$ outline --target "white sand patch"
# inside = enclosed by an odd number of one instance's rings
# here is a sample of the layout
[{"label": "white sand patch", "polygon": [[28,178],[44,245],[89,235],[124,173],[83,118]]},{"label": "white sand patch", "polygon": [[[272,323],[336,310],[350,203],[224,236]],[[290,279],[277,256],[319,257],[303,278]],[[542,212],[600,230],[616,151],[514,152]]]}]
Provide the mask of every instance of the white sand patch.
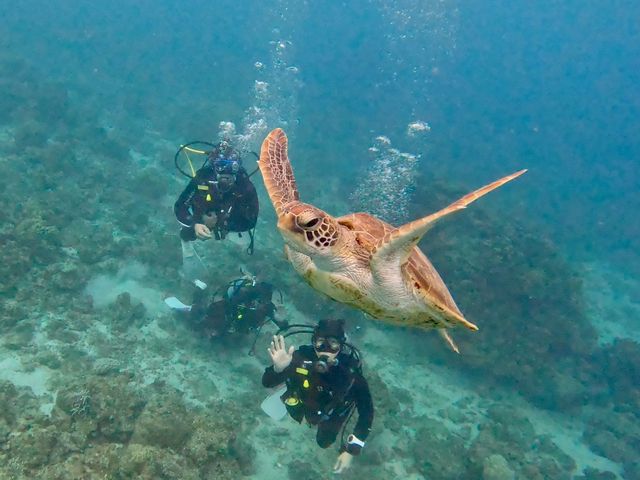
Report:
[{"label": "white sand patch", "polygon": [[[410,394],[413,400],[413,410],[418,415],[425,415],[441,422],[452,432],[462,432],[465,428],[471,431],[471,441],[476,437],[478,425],[486,415],[487,408],[495,404],[509,405],[518,409],[532,424],[537,435],[548,435],[556,445],[576,462],[576,474],[582,473],[587,466],[621,475],[621,466],[592,452],[589,447],[582,439],[584,423],[577,418],[536,408],[511,391],[496,388],[490,399],[478,395],[469,381],[456,371],[445,367],[430,365],[426,359],[420,359],[422,352],[409,352],[399,347],[407,345],[406,335],[412,334],[400,330],[396,332],[384,331],[370,325],[363,338],[356,342],[361,345],[367,343],[377,345],[376,352],[386,352],[384,356],[372,354],[372,349],[368,348],[364,354],[366,365],[365,371],[375,369],[387,384],[402,388]],[[442,415],[449,407],[457,417],[453,420]]]},{"label": "white sand patch", "polygon": [[[640,302],[637,295],[640,290],[640,280],[630,277],[603,262],[593,262],[583,265],[584,279],[584,296],[587,307],[587,313],[593,325],[598,332],[600,345],[612,343],[616,339],[628,338],[640,343]],[[631,292],[636,292],[634,298]]]},{"label": "white sand patch", "polygon": [[5,353],[0,361],[0,379],[7,380],[20,387],[29,387],[36,396],[40,396],[52,394],[47,385],[52,373],[49,368],[41,366],[26,371],[23,366],[19,356],[11,353],[9,354]]},{"label": "white sand patch", "polygon": [[525,413],[539,435],[548,435],[559,448],[574,459],[577,465],[577,473],[583,473],[585,468],[590,467],[605,471],[610,471],[620,477],[622,468],[618,464],[591,451],[587,444],[582,442],[582,435],[585,425],[577,419],[572,417],[534,408],[520,399],[514,399],[514,403],[522,413]]},{"label": "white sand patch", "polygon": [[85,292],[93,298],[94,305],[99,308],[105,307],[115,301],[118,296],[123,293],[128,292],[133,299],[142,302],[150,315],[156,315],[166,311],[162,300],[162,292],[145,285],[145,278],[147,274],[147,268],[141,264],[134,262],[123,267],[118,271],[116,275],[99,275],[89,280],[85,288]]}]

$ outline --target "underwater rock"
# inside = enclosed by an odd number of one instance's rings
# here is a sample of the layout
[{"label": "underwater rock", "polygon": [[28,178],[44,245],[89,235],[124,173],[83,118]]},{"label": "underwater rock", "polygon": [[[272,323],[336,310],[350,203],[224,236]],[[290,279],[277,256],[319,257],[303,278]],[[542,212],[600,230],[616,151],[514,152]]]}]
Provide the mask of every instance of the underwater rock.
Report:
[{"label": "underwater rock", "polygon": [[119,373],[121,369],[121,363],[117,360],[110,358],[100,358],[94,363],[93,368],[94,371],[97,375],[102,376]]},{"label": "underwater rock", "polygon": [[23,123],[14,130],[14,136],[15,146],[18,151],[30,146],[37,147],[42,147],[46,142],[51,131],[44,125],[38,122],[32,120]]},{"label": "underwater rock", "polygon": [[317,469],[315,465],[308,462],[298,460],[294,460],[288,464],[287,469],[288,478],[293,478],[297,480],[315,480],[323,478],[322,472]]},{"label": "underwater rock", "polygon": [[8,448],[17,455],[22,466],[27,469],[31,469],[43,466],[49,463],[50,458],[56,446],[58,434],[57,429],[54,425],[47,425],[18,432],[10,437]]},{"label": "underwater rock", "polygon": [[62,359],[59,354],[54,351],[42,351],[38,353],[35,360],[39,364],[47,367],[54,370],[59,369],[62,365]]},{"label": "underwater rock", "polygon": [[63,386],[58,392],[53,414],[63,413],[70,423],[72,430],[80,430],[90,438],[96,440],[123,443],[127,442],[133,434],[137,419],[145,405],[145,401],[139,392],[129,385],[130,379],[126,374],[112,377],[90,377],[86,382]]},{"label": "underwater rock", "polygon": [[201,478],[199,471],[189,466],[185,458],[169,450],[151,446],[132,443],[127,448],[121,464],[118,469],[125,479],[130,477],[145,479],[174,479],[197,480]]},{"label": "underwater rock", "polygon": [[486,458],[483,464],[482,480],[515,480],[515,472],[510,468],[506,459],[502,455],[494,454]]},{"label": "underwater rock", "polygon": [[116,299],[108,308],[106,312],[110,320],[112,327],[115,332],[123,332],[132,327],[141,327],[146,319],[146,309],[141,302],[133,302],[131,296],[127,291],[118,295]]},{"label": "underwater rock", "polygon": [[488,409],[487,414],[491,421],[490,423],[481,425],[483,431],[490,431],[492,436],[505,442],[512,446],[522,450],[528,449],[535,437],[535,431],[530,421],[515,408],[503,405],[494,405]]},{"label": "underwater rock", "polygon": [[407,403],[396,401],[396,388],[385,383],[377,372],[373,370],[368,370],[365,375],[371,391],[376,392],[373,398],[375,411],[377,412],[376,423],[380,422],[387,428],[398,433],[404,426],[400,413],[403,409],[411,409],[412,405],[412,401],[410,395],[404,395],[401,391],[397,397]]},{"label": "underwater rock", "polygon": [[608,345],[594,356],[593,364],[598,366],[597,371],[598,378],[593,381],[600,381],[608,385],[613,402],[619,405],[626,405],[632,411],[640,411],[640,365],[640,344],[630,339],[616,339],[613,344]]},{"label": "underwater rock", "polygon": [[69,103],[68,91],[63,84],[48,82],[43,82],[39,86],[36,98],[36,104],[34,109],[38,119],[46,123],[48,130],[52,130],[52,125],[59,122],[73,120],[68,117]]},{"label": "underwater rock", "polygon": [[10,330],[10,331],[3,336],[3,343],[6,348],[10,350],[19,350],[29,346],[33,338],[35,331],[35,324],[31,321],[23,321]]},{"label": "underwater rock", "polygon": [[102,223],[95,226],[82,226],[76,227],[77,233],[84,241],[74,245],[80,260],[85,264],[91,265],[109,258],[115,258],[116,247],[112,232],[112,228],[108,225]]},{"label": "underwater rock", "polygon": [[466,455],[461,455],[465,450],[464,440],[450,431],[443,423],[427,418],[420,418],[414,424],[420,426],[412,443],[412,453],[417,469],[427,478],[450,479],[459,479],[464,477],[467,470],[467,462]]},{"label": "underwater rock", "polygon": [[523,478],[535,480],[540,480],[549,478],[569,480],[576,467],[575,461],[561,450],[548,436],[536,436],[531,422],[515,408],[497,405],[488,409],[488,421],[483,422],[478,426],[479,432],[473,442],[469,451],[469,456],[471,464],[470,471],[480,477],[484,471],[486,460],[493,455],[501,455],[508,463],[509,468],[515,473],[516,478]]},{"label": "underwater rock", "polygon": [[0,418],[4,421],[6,425],[13,425],[16,419],[15,408],[16,400],[18,396],[18,391],[12,382],[5,380],[0,380]]},{"label": "underwater rock", "polygon": [[7,299],[0,302],[0,332],[5,332],[27,317],[27,309],[22,303],[18,302],[14,299]]},{"label": "underwater rock", "polygon": [[605,471],[601,471],[588,467],[584,471],[582,475],[574,477],[574,480],[616,480],[618,477],[613,472]]},{"label": "underwater rock", "polygon": [[250,475],[255,473],[255,468],[253,463],[253,459],[257,454],[255,447],[251,444],[250,439],[233,433],[229,442],[229,454],[237,463],[243,475]]},{"label": "underwater rock", "polygon": [[192,433],[184,447],[184,453],[202,472],[206,472],[209,478],[238,478],[242,475],[248,475],[254,473],[255,469],[253,461],[256,452],[247,442],[248,438],[242,431],[245,415],[234,405],[228,402],[211,405],[194,413],[192,425]]},{"label": "underwater rock", "polygon": [[135,176],[134,182],[137,186],[136,193],[149,200],[154,200],[161,198],[170,193],[168,188],[169,184],[167,181],[166,173],[155,167],[146,167],[145,169],[139,170]]},{"label": "underwater rock", "polygon": [[636,461],[640,456],[640,418],[636,416],[634,412],[622,413],[610,410],[605,410],[597,413],[588,423],[583,434],[583,438],[594,452],[620,463],[630,463]]},{"label": "underwater rock", "polygon": [[64,291],[79,291],[86,283],[88,279],[88,272],[77,262],[67,260],[67,261],[57,263],[47,266],[44,272],[44,278],[53,288]]},{"label": "underwater rock", "polygon": [[187,442],[192,433],[193,416],[187,411],[183,403],[176,393],[165,397],[153,396],[146,405],[135,425],[135,430],[131,439],[132,443],[136,443],[164,448],[171,448],[177,451],[181,449]]},{"label": "underwater rock", "polygon": [[[635,480],[640,479],[640,461],[629,462],[624,464],[624,480]],[[608,478],[602,480],[609,480]]]}]

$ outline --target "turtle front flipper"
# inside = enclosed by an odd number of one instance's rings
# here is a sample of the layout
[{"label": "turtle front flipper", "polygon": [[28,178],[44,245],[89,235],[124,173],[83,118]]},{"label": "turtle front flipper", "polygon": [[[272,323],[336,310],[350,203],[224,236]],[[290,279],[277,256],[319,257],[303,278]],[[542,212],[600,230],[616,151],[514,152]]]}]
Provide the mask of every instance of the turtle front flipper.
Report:
[{"label": "turtle front flipper", "polygon": [[290,202],[299,200],[299,195],[290,162],[289,162],[287,150],[288,141],[285,133],[281,128],[277,128],[270,132],[263,142],[261,147],[260,158],[258,164],[263,177],[266,188],[277,214],[281,214],[284,206]]},{"label": "turtle front flipper", "polygon": [[385,265],[391,260],[397,261],[401,265],[405,263],[414,248],[426,232],[440,219],[449,214],[460,210],[484,195],[525,173],[528,170],[521,170],[498,180],[464,196],[440,211],[404,225],[388,233],[380,240],[371,260],[371,266],[374,271],[378,265]]}]

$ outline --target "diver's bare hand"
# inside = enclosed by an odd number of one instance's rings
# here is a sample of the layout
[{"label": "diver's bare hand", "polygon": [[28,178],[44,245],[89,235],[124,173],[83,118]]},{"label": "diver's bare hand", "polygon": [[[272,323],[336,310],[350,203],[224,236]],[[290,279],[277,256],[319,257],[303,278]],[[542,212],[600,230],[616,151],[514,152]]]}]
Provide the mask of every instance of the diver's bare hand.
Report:
[{"label": "diver's bare hand", "polygon": [[350,453],[345,451],[340,453],[334,466],[333,474],[340,474],[350,468],[353,457]]},{"label": "diver's bare hand", "polygon": [[198,238],[202,240],[210,239],[211,237],[211,232],[209,228],[205,225],[203,224],[195,224],[194,226],[194,230],[197,237]]},{"label": "diver's bare hand", "polygon": [[294,350],[294,346],[290,346],[287,351],[284,338],[282,335],[274,335],[271,345],[268,349],[269,354],[273,363],[274,371],[277,373],[284,371],[290,364],[292,360]]}]

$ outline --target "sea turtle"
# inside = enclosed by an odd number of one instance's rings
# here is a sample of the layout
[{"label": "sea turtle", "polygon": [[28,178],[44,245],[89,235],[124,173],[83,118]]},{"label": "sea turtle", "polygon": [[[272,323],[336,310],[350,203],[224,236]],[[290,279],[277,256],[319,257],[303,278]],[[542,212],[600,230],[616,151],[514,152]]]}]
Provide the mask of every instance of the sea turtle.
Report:
[{"label": "sea turtle", "polygon": [[438,212],[396,228],[367,213],[355,213],[335,218],[312,205],[301,202],[287,152],[288,141],[284,130],[277,128],[268,134],[262,144],[259,165],[269,195],[278,216],[278,228],[284,239],[286,256],[297,272],[313,287],[335,300],[355,307],[384,322],[427,329],[437,328],[454,351],[459,351],[445,329],[458,325],[477,331],[477,326],[465,319],[437,271],[417,245],[424,234],[441,218],[464,208],[475,200],[526,172],[522,170],[507,176],[466,195]]}]

